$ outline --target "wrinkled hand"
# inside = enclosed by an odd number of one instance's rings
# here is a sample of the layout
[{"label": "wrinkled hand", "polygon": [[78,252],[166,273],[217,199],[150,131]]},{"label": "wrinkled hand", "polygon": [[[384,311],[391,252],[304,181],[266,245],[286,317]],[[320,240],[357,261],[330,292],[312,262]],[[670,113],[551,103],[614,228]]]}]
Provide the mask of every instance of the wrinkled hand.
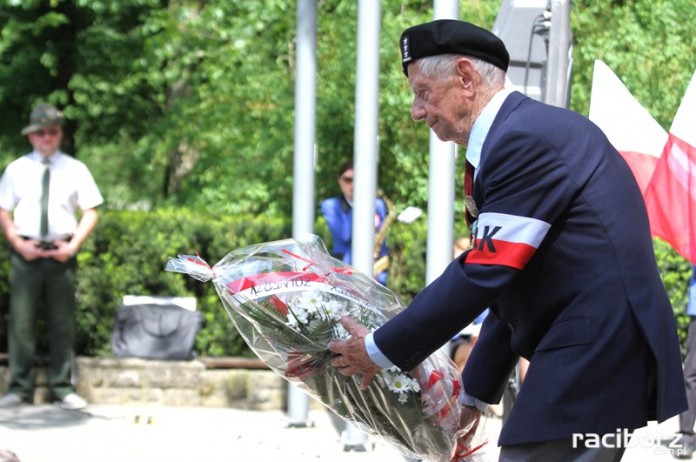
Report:
[{"label": "wrinkled hand", "polygon": [[457,447],[453,458],[453,462],[459,461],[476,451],[480,447],[472,447],[472,441],[476,433],[480,421],[481,413],[477,408],[468,406],[461,406],[460,411],[460,417],[459,428],[457,432]]},{"label": "wrinkled hand", "polygon": [[365,348],[365,337],[370,331],[364,326],[358,323],[352,318],[345,316],[340,321],[342,325],[351,336],[348,340],[334,340],[328,346],[329,350],[338,355],[328,363],[337,368],[339,373],[345,376],[352,376],[360,374],[362,376],[360,387],[363,390],[368,388],[374,376],[380,371],[380,367],[371,360]]}]

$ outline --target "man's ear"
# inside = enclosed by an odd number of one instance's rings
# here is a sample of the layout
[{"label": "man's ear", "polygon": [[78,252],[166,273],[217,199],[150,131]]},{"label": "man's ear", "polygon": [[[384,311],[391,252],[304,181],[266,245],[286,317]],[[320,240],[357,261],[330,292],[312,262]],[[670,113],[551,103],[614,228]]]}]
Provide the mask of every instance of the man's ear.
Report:
[{"label": "man's ear", "polygon": [[469,59],[463,57],[456,61],[456,74],[459,81],[463,88],[473,92],[480,77],[479,76],[472,63]]}]

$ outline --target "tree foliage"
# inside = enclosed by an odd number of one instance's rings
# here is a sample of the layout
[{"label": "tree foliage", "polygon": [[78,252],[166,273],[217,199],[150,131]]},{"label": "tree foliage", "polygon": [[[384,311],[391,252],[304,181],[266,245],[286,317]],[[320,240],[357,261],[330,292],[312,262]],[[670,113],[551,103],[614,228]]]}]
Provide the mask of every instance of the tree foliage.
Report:
[{"label": "tree foliage", "polygon": [[588,113],[592,78],[592,67],[595,59],[601,59],[620,77],[631,92],[660,124],[668,130],[690,79],[696,68],[696,37],[692,32],[696,26],[693,2],[677,0],[627,0],[615,1],[575,0],[571,15],[571,22],[575,40],[572,108],[581,113]]},{"label": "tree foliage", "polygon": [[[94,0],[0,0],[0,100],[4,115],[0,133],[0,152],[5,163],[27,149],[27,142],[18,134],[35,102],[47,100],[65,108],[67,117],[65,149],[89,163],[112,208],[151,208],[163,206],[188,206],[218,213],[291,213],[293,148],[296,11],[294,3],[277,0],[124,0],[117,2]],[[693,70],[696,21],[690,0],[576,0],[570,16],[574,38],[573,109],[585,114],[589,106],[593,60],[604,59],[663,126],[668,128]],[[379,128],[380,144],[379,173],[380,186],[399,208],[407,204],[427,206],[428,130],[410,119],[410,91],[400,69],[397,42],[403,28],[432,18],[432,1],[381,1]],[[317,198],[336,193],[336,166],[353,155],[357,13],[357,2],[344,0],[317,1]],[[461,18],[491,28],[500,5],[500,0],[461,1]]]}]

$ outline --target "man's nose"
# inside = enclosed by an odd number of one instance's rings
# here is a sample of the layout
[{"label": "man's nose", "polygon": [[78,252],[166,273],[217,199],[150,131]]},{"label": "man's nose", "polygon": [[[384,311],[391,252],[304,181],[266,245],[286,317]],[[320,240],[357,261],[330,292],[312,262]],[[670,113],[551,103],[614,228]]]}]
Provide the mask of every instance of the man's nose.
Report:
[{"label": "man's nose", "polygon": [[411,115],[413,120],[418,121],[425,119],[426,115],[426,112],[422,105],[416,100],[418,99],[414,99],[411,110]]}]

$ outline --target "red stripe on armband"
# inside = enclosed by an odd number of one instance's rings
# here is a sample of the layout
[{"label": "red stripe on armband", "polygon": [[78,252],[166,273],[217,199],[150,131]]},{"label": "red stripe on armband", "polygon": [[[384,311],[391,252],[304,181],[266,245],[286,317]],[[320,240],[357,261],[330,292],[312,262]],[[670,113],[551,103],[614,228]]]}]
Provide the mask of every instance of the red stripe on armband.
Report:
[{"label": "red stripe on armband", "polygon": [[476,264],[500,265],[520,269],[524,267],[537,249],[526,244],[502,241],[493,239],[487,242],[474,243],[475,247],[466,255],[466,262]]}]

